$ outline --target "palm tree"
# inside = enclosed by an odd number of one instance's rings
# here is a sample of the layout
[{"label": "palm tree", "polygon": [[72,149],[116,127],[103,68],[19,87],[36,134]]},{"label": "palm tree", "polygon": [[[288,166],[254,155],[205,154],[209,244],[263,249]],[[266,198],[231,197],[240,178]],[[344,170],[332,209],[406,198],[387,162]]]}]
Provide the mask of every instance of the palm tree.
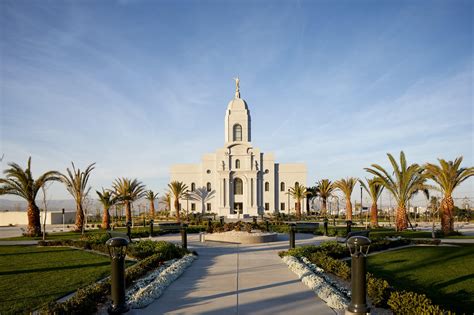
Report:
[{"label": "palm tree", "polygon": [[454,231],[454,220],[453,216],[454,202],[452,196],[453,191],[465,180],[474,175],[474,167],[459,168],[463,158],[462,156],[455,159],[455,161],[446,161],[443,159],[438,159],[439,165],[428,163],[424,166],[427,177],[437,183],[439,190],[444,194],[441,204],[441,222],[442,232],[446,235]]},{"label": "palm tree", "polygon": [[424,183],[426,179],[423,173],[424,171],[422,167],[415,163],[415,164],[408,165],[403,151],[400,151],[400,166],[389,152],[387,155],[393,168],[394,177],[378,164],[371,164],[372,168],[365,168],[366,171],[376,176],[376,180],[388,190],[390,191],[397,203],[396,218],[396,230],[399,231],[406,229],[408,227],[407,210],[406,212],[407,203],[412,196],[419,190],[426,190],[427,187]]},{"label": "palm tree", "polygon": [[353,189],[354,188],[356,184],[358,179],[353,177],[349,177],[345,179],[341,179],[333,183],[333,187],[342,191],[345,196],[346,202],[346,216],[347,220],[351,221],[352,219],[352,209],[351,196]]},{"label": "palm tree", "polygon": [[322,200],[322,206],[321,213],[322,215],[326,215],[327,211],[327,199],[331,196],[333,191],[335,188],[329,179],[323,179],[322,180],[317,182],[316,190],[317,196],[319,196]]},{"label": "palm tree", "polygon": [[172,181],[172,182],[168,184],[170,191],[174,198],[174,205],[176,213],[177,219],[179,222],[180,220],[179,203],[179,199],[181,198],[185,195],[186,191],[189,188],[182,182],[176,181]]},{"label": "palm tree", "polygon": [[145,194],[145,199],[149,201],[150,203],[150,215],[152,219],[155,217],[155,205],[154,203],[155,201],[158,197],[158,193],[154,193],[152,190],[148,190]]},{"label": "palm tree", "polygon": [[76,169],[74,164],[75,163],[71,162],[72,166],[72,171],[67,167],[67,175],[62,174],[60,179],[65,185],[67,190],[73,197],[76,203],[76,217],[75,224],[76,226],[75,231],[83,231],[84,219],[83,203],[89,192],[91,188],[87,186],[88,181],[91,173],[94,168],[95,163],[90,164],[82,173],[80,169]]},{"label": "palm tree", "polygon": [[377,202],[382,192],[384,187],[383,186],[377,179],[378,178],[373,178],[371,179],[366,179],[367,185],[364,182],[360,180],[360,184],[369,195],[372,201],[370,216],[371,216],[371,226],[373,227],[377,227],[378,225],[378,221],[377,210],[378,212]]},{"label": "palm tree", "polygon": [[49,181],[56,181],[60,179],[61,173],[54,171],[49,171],[43,174],[35,180],[33,177],[31,170],[31,157],[28,158],[27,167],[24,171],[18,164],[12,162],[8,164],[11,167],[3,171],[7,178],[0,178],[0,195],[16,195],[26,200],[27,204],[27,208],[28,224],[26,234],[29,236],[41,236],[41,231],[40,212],[38,207],[35,202],[36,197],[40,189]]},{"label": "palm tree", "polygon": [[164,204],[165,204],[165,210],[170,211],[171,207],[171,195],[169,191],[167,191],[164,196],[161,197],[159,203]]},{"label": "palm tree", "polygon": [[108,230],[110,227],[110,218],[109,209],[117,203],[117,197],[113,196],[113,193],[109,190],[102,189],[102,192],[96,191],[97,194],[99,198],[99,202],[101,203],[103,207],[104,212],[103,210],[102,228]]},{"label": "palm tree", "polygon": [[312,199],[313,198],[317,196],[317,188],[316,186],[312,186],[310,187],[306,187],[307,192],[308,192],[306,200],[306,205],[307,213],[309,216],[310,212],[310,202]]},{"label": "palm tree", "polygon": [[145,190],[145,186],[141,182],[136,179],[122,178],[117,178],[113,184],[114,194],[118,199],[121,203],[122,201],[125,206],[126,214],[126,221],[130,223],[132,219],[131,208],[131,204],[135,201],[139,199],[144,196]]},{"label": "palm tree", "polygon": [[200,201],[202,206],[201,208],[201,212],[204,216],[205,212],[205,203],[209,200],[213,198],[215,194],[215,190],[208,191],[206,187],[201,187],[199,188],[198,188],[194,191],[188,193],[190,199],[198,201]]},{"label": "palm tree", "polygon": [[296,182],[294,187],[290,187],[288,192],[296,201],[296,215],[297,219],[301,219],[301,200],[305,198],[308,194],[306,187],[303,186]]}]

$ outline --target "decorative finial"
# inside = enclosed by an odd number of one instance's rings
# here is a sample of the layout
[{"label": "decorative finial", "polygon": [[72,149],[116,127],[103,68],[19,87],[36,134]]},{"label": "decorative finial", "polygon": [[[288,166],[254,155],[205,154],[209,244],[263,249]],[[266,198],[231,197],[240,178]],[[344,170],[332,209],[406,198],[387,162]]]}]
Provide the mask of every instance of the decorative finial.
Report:
[{"label": "decorative finial", "polygon": [[236,85],[235,98],[240,98],[240,94],[239,85],[240,81],[239,77],[233,78],[235,81]]}]

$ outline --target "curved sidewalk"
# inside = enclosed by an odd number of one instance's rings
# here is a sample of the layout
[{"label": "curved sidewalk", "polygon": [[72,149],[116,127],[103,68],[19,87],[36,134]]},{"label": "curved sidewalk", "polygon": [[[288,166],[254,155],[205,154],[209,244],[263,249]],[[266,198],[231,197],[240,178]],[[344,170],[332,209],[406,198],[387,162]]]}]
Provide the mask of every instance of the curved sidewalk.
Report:
[{"label": "curved sidewalk", "polygon": [[[199,243],[195,234],[189,238],[189,248],[198,251],[199,257],[185,272],[181,277],[171,284],[160,298],[144,309],[132,310],[129,314],[290,314],[308,314],[333,315],[337,313],[330,308],[299,280],[295,274],[288,270],[287,266],[281,260],[277,253],[288,248],[288,239],[283,235],[280,241],[272,243],[253,245],[246,245],[215,243]],[[298,245],[309,243],[314,244],[328,238],[318,237],[309,237],[308,239],[298,241]],[[170,236],[162,239],[177,241],[176,237]],[[298,237],[308,237],[299,234]]]}]

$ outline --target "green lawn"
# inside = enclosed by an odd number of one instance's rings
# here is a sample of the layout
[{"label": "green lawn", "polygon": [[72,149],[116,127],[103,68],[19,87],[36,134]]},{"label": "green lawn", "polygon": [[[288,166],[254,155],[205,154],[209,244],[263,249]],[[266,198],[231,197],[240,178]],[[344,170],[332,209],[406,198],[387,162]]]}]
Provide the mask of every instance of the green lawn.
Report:
[{"label": "green lawn", "polygon": [[75,290],[79,287],[91,283],[108,275],[110,270],[110,262],[109,257],[70,248],[58,247],[12,246],[0,246],[0,314],[19,313],[27,313],[50,301],[57,299]]},{"label": "green lawn", "polygon": [[368,271],[386,280],[397,289],[403,289],[426,294],[434,303],[442,306],[443,308],[461,313],[471,314],[474,310],[474,245],[464,245],[459,247],[436,246],[414,247],[377,254],[368,258]]}]

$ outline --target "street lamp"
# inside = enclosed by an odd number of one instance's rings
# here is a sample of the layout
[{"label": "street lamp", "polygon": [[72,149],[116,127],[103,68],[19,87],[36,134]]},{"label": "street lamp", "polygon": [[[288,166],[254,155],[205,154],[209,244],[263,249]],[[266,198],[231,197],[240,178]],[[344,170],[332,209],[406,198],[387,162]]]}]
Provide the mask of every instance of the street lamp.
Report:
[{"label": "street lamp", "polygon": [[116,237],[108,240],[106,243],[109,253],[111,260],[111,289],[112,305],[108,309],[109,314],[119,314],[127,312],[130,309],[126,303],[125,294],[125,267],[124,262],[127,248],[129,241],[124,238]]},{"label": "street lamp", "polygon": [[366,282],[366,257],[368,253],[371,241],[367,237],[361,236],[354,236],[349,238],[347,242],[351,256],[351,302],[347,309],[346,314],[366,314],[370,311],[366,302],[366,293],[367,289]]},{"label": "street lamp", "polygon": [[289,220],[290,212],[290,190],[289,188],[287,192],[288,196],[288,218]]}]

